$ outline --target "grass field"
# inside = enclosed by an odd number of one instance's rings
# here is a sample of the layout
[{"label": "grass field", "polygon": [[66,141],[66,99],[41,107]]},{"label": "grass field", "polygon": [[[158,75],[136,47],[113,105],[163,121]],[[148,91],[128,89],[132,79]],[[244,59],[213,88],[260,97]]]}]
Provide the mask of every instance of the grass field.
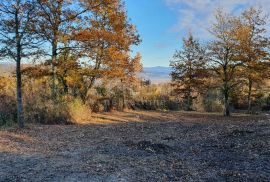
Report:
[{"label": "grass field", "polygon": [[132,111],[121,113],[93,114],[91,121],[75,125],[29,125],[23,130],[12,128],[0,130],[0,181],[54,181],[58,182],[67,181],[156,181],[269,181],[270,177],[270,119],[265,116],[250,116],[240,115],[227,118],[217,114],[188,113],[180,112],[153,112]]}]

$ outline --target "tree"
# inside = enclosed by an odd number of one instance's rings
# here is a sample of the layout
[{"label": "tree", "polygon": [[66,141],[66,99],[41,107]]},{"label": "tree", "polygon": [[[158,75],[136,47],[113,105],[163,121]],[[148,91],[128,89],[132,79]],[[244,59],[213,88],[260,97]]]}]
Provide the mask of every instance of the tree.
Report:
[{"label": "tree", "polygon": [[98,1],[92,0],[84,1],[84,7],[80,0],[37,0],[37,5],[39,9],[39,20],[37,24],[36,32],[50,45],[51,52],[50,57],[51,57],[50,61],[52,78],[52,98],[56,99],[57,89],[57,76],[58,56],[60,51],[67,49],[65,42],[67,38],[71,33],[71,26],[74,26],[76,23],[84,13],[89,13],[90,10],[99,6],[103,1]]},{"label": "tree", "polygon": [[37,46],[39,42],[36,38],[36,36],[33,32],[33,22],[35,22],[35,16],[36,18],[35,9],[35,5],[33,1],[29,0],[4,0],[0,2],[0,36],[1,56],[5,59],[9,60],[13,60],[16,62],[17,94],[17,121],[20,128],[24,127],[23,107],[23,103],[22,101],[23,97],[22,90],[22,80],[21,65],[22,59],[28,58],[32,58],[37,52]]},{"label": "tree", "polygon": [[225,107],[224,116],[230,116],[230,106],[229,99],[232,92],[239,82],[237,79],[237,75],[240,73],[236,70],[243,64],[236,56],[237,54],[235,36],[235,30],[237,26],[237,19],[219,10],[218,10],[215,17],[216,21],[210,30],[211,34],[214,36],[215,40],[209,43],[208,49],[209,53],[209,61],[208,65],[215,74],[215,78],[219,79],[220,83],[219,87],[221,88],[223,94],[224,100],[224,109]]},{"label": "tree", "polygon": [[[132,89],[133,91],[134,83],[138,82],[139,81],[136,77],[137,73],[141,71],[142,69],[141,60],[141,56],[142,55],[138,54],[133,58],[132,59],[128,53],[125,58],[121,57],[118,59],[122,61],[120,63],[120,65],[118,62],[118,66],[115,66],[115,68],[110,75],[111,78],[117,78],[119,79],[119,83],[115,89],[118,90],[118,105],[119,105],[118,109],[119,111],[123,111],[126,107],[125,102],[127,96],[132,94],[131,93]],[[125,59],[123,60],[120,59]]]},{"label": "tree", "polygon": [[89,21],[75,30],[73,40],[78,42],[79,46],[81,49],[81,56],[86,63],[84,69],[85,88],[81,98],[86,101],[88,91],[94,86],[96,80],[102,78],[121,78],[124,72],[125,68],[128,69],[133,65],[132,59],[130,55],[130,49],[132,45],[138,45],[140,42],[139,36],[134,25],[129,22],[127,16],[123,3],[119,0],[112,0],[107,3],[103,3],[92,11],[92,16],[84,18]]},{"label": "tree", "polygon": [[249,9],[244,11],[240,17],[239,24],[239,28],[236,29],[236,34],[235,34],[237,42],[237,47],[239,58],[243,63],[243,69],[242,67],[243,76],[246,81],[248,90],[247,93],[248,109],[248,113],[251,113],[252,105],[252,97],[255,91],[255,87],[261,85],[265,78],[269,77],[268,68],[267,62],[269,61],[268,54],[269,39],[266,35],[266,18],[261,10],[252,7]]},{"label": "tree", "polygon": [[175,87],[174,91],[179,95],[185,99],[187,104],[187,110],[192,110],[192,105],[193,101],[196,97],[203,87],[204,83],[204,77],[206,73],[205,54],[205,50],[200,45],[198,41],[194,39],[193,35],[190,33],[188,38],[183,38],[183,50],[178,51],[174,54],[173,59],[170,64],[173,69],[171,74],[173,82],[173,86]]}]

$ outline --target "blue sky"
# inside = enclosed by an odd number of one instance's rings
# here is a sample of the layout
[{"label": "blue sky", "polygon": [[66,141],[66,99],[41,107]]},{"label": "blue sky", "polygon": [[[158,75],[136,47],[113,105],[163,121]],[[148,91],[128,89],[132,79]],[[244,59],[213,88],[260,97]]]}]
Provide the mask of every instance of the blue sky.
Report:
[{"label": "blue sky", "polygon": [[178,32],[172,32],[170,29],[175,23],[177,21],[177,17],[175,13],[168,8],[163,0],[126,0],[126,4],[129,16],[134,24],[136,25],[142,40],[141,45],[133,50],[136,52],[140,52],[142,55],[142,59],[144,66],[148,67],[151,66],[169,66],[169,60],[172,55],[177,47],[180,47],[181,37]]},{"label": "blue sky", "polygon": [[134,52],[140,52],[142,55],[142,62],[145,67],[160,66],[169,66],[169,62],[176,49],[181,49],[182,39],[190,30],[194,33],[195,37],[205,40],[209,39],[210,36],[207,30],[213,20],[213,13],[217,8],[221,8],[230,13],[240,13],[244,8],[252,6],[262,6],[266,13],[270,8],[270,0],[125,0],[126,5],[129,17],[131,19],[132,23],[136,25],[142,40],[142,44],[134,48]]}]

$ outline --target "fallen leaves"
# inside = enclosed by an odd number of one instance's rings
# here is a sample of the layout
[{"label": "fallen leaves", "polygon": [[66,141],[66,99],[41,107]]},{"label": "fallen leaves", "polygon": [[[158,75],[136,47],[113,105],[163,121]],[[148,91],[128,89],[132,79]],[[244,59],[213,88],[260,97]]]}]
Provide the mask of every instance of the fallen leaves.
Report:
[{"label": "fallen leaves", "polygon": [[92,121],[83,125],[29,125],[25,130],[10,129],[0,130],[0,181],[15,181],[19,179],[24,179],[28,181],[65,181],[69,180],[78,181],[183,181],[212,180],[216,181],[229,180],[251,181],[249,180],[266,181],[270,178],[270,123],[267,118],[256,116],[236,116],[228,118],[213,114],[171,112],[155,112],[131,111],[123,113],[112,113],[98,114],[93,117],[98,121]]}]

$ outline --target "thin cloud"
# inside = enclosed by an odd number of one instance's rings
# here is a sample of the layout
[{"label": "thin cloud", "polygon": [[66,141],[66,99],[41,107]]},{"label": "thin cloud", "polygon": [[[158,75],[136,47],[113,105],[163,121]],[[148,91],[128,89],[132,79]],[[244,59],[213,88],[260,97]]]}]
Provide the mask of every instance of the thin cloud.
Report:
[{"label": "thin cloud", "polygon": [[171,46],[169,44],[161,42],[159,42],[155,44],[155,47],[159,49],[159,50],[163,50],[168,48]]},{"label": "thin cloud", "polygon": [[176,12],[178,17],[178,20],[172,28],[171,26],[171,31],[176,32],[187,32],[191,30],[195,35],[203,39],[208,39],[210,36],[208,29],[214,20],[214,16],[213,15],[216,9],[220,8],[228,12],[233,14],[237,14],[245,8],[252,6],[262,7],[265,13],[269,11],[270,5],[269,0],[212,0],[165,0],[166,5],[172,10]]}]

